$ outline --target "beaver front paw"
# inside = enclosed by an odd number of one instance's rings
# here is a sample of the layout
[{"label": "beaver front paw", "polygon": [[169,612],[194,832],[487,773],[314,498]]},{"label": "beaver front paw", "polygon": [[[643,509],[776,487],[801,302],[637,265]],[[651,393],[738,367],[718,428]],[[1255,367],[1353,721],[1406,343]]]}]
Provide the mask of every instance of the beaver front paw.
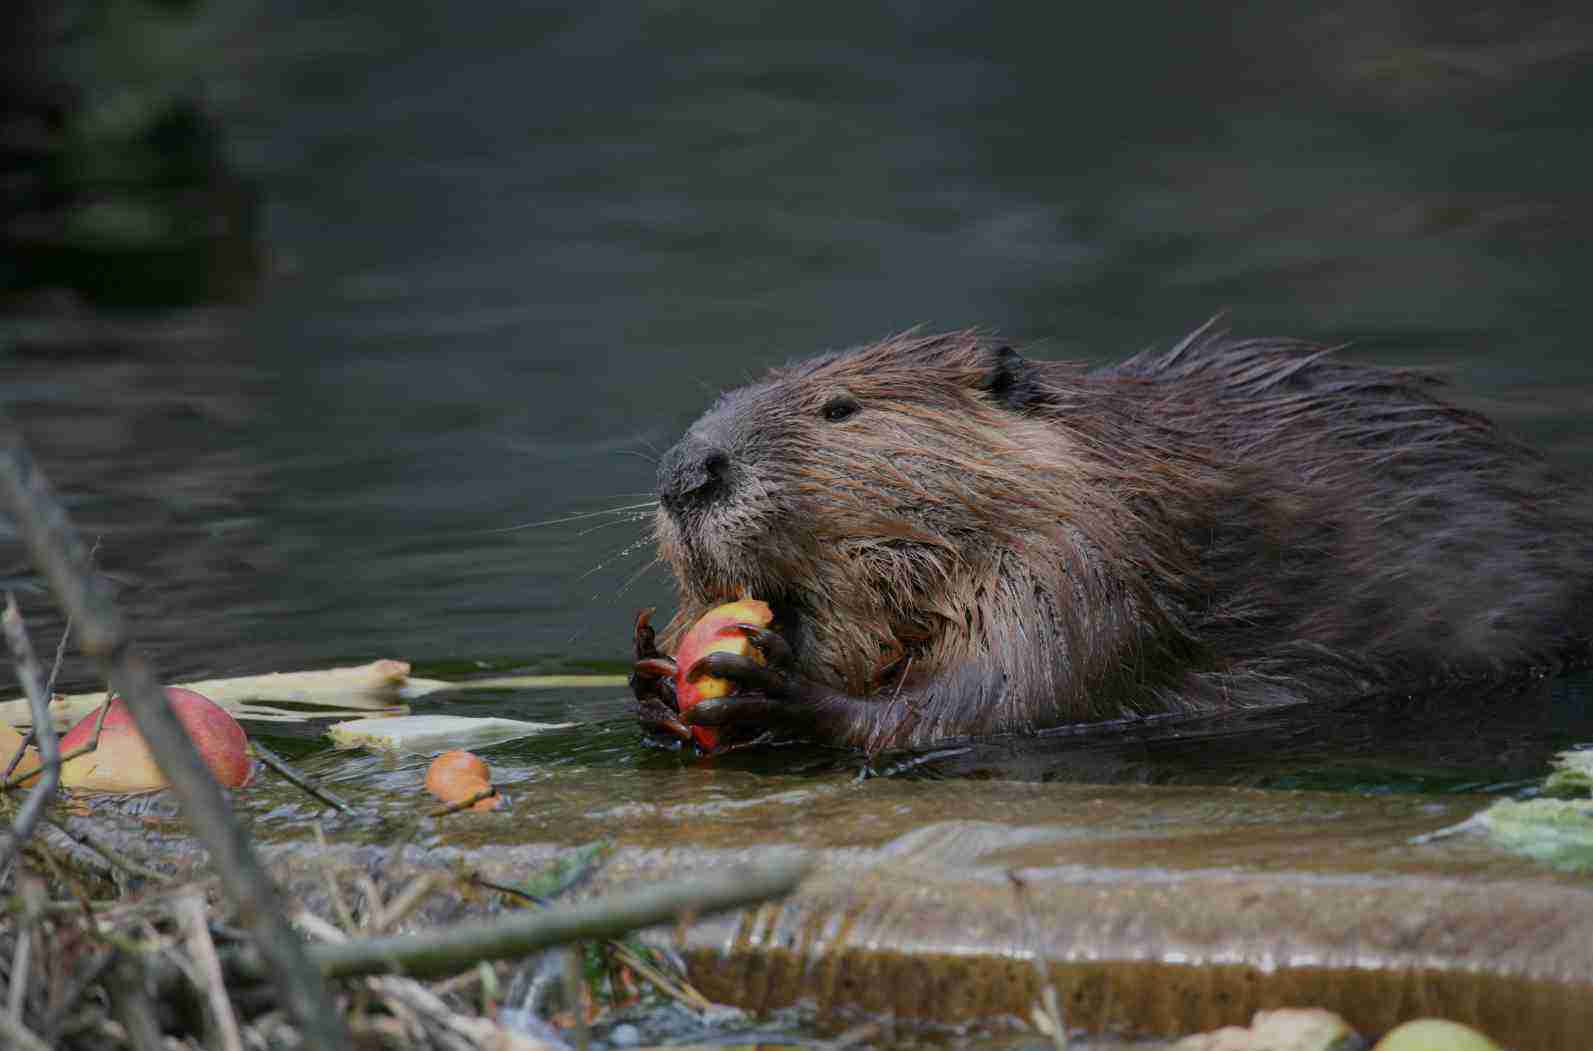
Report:
[{"label": "beaver front paw", "polygon": [[653,608],[639,610],[636,620],[634,640],[634,663],[629,678],[629,685],[638,704],[637,719],[650,741],[677,748],[681,742],[691,740],[691,730],[681,722],[675,688],[677,665],[673,658],[661,653],[656,647],[656,633],[649,623]]},{"label": "beaver front paw", "polygon": [[753,645],[761,659],[729,652],[708,652],[686,671],[686,680],[694,682],[707,676],[731,681],[737,689],[728,696],[701,700],[680,716],[687,725],[748,729],[775,728],[806,734],[814,730],[820,700],[828,696],[828,691],[797,674],[790,647],[778,633],[756,624],[740,623],[733,627]]}]

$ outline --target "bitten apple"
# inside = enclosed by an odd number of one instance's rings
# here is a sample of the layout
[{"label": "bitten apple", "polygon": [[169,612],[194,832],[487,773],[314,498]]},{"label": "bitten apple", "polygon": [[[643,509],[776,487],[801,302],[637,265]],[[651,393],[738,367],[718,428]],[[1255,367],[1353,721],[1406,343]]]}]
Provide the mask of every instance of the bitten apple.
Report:
[{"label": "bitten apple", "polygon": [[[166,788],[168,783],[137,728],[123,699],[112,697],[97,749],[63,763],[60,780],[65,787],[117,793],[136,793]],[[248,739],[239,723],[229,712],[197,692],[177,687],[165,687],[166,698],[216,780],[225,787],[238,788],[248,783],[254,766],[248,752]],[[98,711],[75,723],[59,741],[64,754],[91,741]]]},{"label": "bitten apple", "polygon": [[[425,780],[426,789],[444,804],[460,803],[492,788],[489,765],[477,755],[463,750],[452,750],[439,755],[428,768]],[[499,809],[505,805],[506,800],[502,793],[494,793],[474,803],[469,809],[483,811]]]},{"label": "bitten apple", "polygon": [[[761,662],[762,655],[734,625],[745,623],[766,627],[773,622],[773,613],[767,603],[756,599],[744,598],[712,608],[688,630],[676,653],[676,701],[682,714],[702,700],[726,696],[734,690],[734,684],[728,680],[708,675],[690,682],[686,675],[696,662],[708,653],[725,652],[748,656]],[[710,751],[718,746],[718,734],[713,728],[692,726],[692,732],[699,745]]]}]

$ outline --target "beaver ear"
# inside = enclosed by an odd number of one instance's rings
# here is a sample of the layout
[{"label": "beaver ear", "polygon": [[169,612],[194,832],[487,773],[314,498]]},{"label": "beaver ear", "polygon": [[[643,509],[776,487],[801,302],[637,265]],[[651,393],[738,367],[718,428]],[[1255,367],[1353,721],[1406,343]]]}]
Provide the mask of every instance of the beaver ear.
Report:
[{"label": "beaver ear", "polygon": [[977,387],[986,393],[998,404],[1015,411],[1022,411],[1042,401],[1043,394],[1038,385],[1032,364],[1021,356],[1009,345],[987,350],[983,375]]}]

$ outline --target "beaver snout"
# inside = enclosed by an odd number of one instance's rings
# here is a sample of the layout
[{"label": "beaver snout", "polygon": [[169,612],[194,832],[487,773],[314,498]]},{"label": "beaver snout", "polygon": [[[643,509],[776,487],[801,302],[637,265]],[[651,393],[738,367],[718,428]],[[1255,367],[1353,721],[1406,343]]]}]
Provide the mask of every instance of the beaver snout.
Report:
[{"label": "beaver snout", "polygon": [[728,453],[717,444],[688,435],[666,453],[659,466],[658,477],[658,492],[663,505],[672,514],[679,516],[690,510],[706,508],[727,493],[731,461]]}]

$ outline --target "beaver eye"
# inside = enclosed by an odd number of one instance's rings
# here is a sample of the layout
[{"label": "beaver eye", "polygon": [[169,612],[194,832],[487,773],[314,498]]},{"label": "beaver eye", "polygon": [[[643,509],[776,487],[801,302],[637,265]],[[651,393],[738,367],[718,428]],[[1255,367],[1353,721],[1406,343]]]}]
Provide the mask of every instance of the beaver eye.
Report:
[{"label": "beaver eye", "polygon": [[844,420],[853,415],[860,409],[859,402],[848,396],[839,396],[828,401],[821,410],[821,414],[827,422],[838,422]]}]

